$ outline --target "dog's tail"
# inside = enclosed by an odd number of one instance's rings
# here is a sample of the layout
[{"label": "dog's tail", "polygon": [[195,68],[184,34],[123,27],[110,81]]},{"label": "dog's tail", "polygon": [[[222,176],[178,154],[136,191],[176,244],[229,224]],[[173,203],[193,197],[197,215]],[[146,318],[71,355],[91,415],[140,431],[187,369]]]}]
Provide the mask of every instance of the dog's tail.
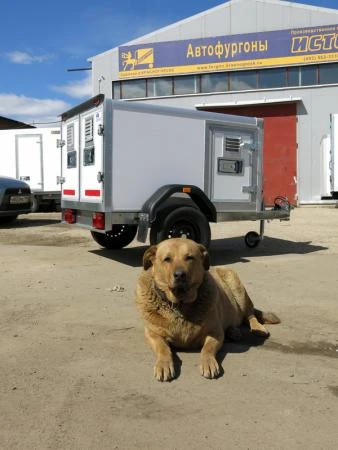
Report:
[{"label": "dog's tail", "polygon": [[266,312],[259,310],[255,308],[254,311],[254,313],[258,321],[262,324],[277,324],[281,322],[280,318],[275,314],[271,312]]}]

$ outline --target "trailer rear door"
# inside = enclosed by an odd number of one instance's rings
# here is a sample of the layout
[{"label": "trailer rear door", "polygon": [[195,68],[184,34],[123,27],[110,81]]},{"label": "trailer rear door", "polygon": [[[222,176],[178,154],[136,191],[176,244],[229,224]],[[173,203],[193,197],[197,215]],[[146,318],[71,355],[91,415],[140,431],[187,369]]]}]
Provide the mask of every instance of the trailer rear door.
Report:
[{"label": "trailer rear door", "polygon": [[102,203],[103,199],[103,115],[102,108],[93,108],[79,113],[62,123],[62,139],[64,143],[62,151],[62,199],[66,201],[93,203]]},{"label": "trailer rear door", "polygon": [[32,135],[16,135],[16,178],[17,178],[28,183],[32,191],[39,191],[43,190],[43,174],[42,167],[43,163],[42,158],[42,138],[41,134],[36,134]]},{"label": "trailer rear door", "polygon": [[91,110],[80,115],[80,147],[81,151],[80,180],[80,201],[94,203],[102,203],[103,197],[103,139],[102,116],[102,110]]},{"label": "trailer rear door", "polygon": [[79,117],[77,116],[62,124],[62,139],[64,144],[62,148],[62,178],[63,182],[62,187],[62,197],[64,200],[75,201],[79,201],[79,158],[80,160],[79,151]]}]

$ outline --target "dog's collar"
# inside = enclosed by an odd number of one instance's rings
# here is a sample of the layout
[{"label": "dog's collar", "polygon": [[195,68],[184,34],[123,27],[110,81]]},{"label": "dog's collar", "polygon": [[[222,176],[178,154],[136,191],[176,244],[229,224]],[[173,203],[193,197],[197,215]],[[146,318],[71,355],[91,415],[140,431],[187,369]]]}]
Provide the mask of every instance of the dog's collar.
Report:
[{"label": "dog's collar", "polygon": [[184,317],[179,307],[179,305],[169,300],[166,295],[165,292],[160,289],[153,280],[152,282],[152,286],[154,290],[156,293],[171,311],[175,312],[176,314],[177,315],[182,318]]}]

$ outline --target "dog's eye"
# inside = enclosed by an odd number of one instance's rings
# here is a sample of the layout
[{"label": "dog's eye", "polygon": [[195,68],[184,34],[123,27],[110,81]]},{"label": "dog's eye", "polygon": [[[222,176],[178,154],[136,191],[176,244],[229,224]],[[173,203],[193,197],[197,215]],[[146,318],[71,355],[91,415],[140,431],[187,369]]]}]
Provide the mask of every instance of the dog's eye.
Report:
[{"label": "dog's eye", "polygon": [[187,255],[185,258],[186,261],[189,261],[194,260],[194,257],[191,255]]},{"label": "dog's eye", "polygon": [[167,263],[170,263],[171,262],[171,258],[172,257],[169,256],[165,257],[163,261]]}]

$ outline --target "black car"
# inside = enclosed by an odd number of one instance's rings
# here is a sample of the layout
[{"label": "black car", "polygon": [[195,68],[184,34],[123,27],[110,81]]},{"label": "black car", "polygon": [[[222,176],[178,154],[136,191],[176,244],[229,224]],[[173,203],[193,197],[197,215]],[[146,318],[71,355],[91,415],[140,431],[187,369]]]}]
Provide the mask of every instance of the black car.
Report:
[{"label": "black car", "polygon": [[11,178],[0,176],[0,224],[10,223],[12,221],[16,219],[19,214],[31,213],[32,199],[30,187],[27,183]]}]

